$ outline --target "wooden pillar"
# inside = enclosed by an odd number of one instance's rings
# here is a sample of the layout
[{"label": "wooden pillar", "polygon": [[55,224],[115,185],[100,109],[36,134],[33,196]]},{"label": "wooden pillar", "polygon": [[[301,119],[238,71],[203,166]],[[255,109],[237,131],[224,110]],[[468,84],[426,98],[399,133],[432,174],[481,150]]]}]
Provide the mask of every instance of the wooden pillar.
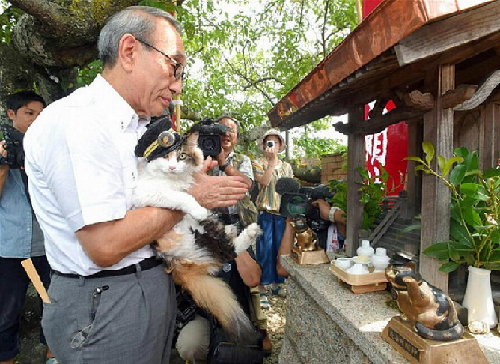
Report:
[{"label": "wooden pillar", "polygon": [[[356,169],[359,167],[364,167],[365,161],[365,139],[364,135],[354,134],[352,133],[348,135],[348,162],[347,183],[348,187],[347,192],[347,242],[346,253],[350,256],[354,256],[359,243],[359,230],[361,225],[362,213],[362,205],[360,201],[359,184],[361,178]],[[364,120],[364,105],[359,105],[350,110],[348,117],[349,124],[354,126]]]},{"label": "wooden pillar", "polygon": [[496,167],[498,158],[500,158],[500,100],[493,100],[482,107],[481,112],[479,143],[480,168],[484,169]]},{"label": "wooden pillar", "polygon": [[[420,196],[421,186],[421,174],[415,172],[415,163],[410,161],[407,167],[407,181],[405,189],[408,193],[407,205],[402,217],[405,219],[411,219],[419,213],[421,200]],[[413,122],[408,124],[408,156],[421,156],[422,130],[422,124],[419,122]]]},{"label": "wooden pillar", "polygon": [[[430,175],[423,175],[422,180],[422,217],[420,267],[420,272],[425,280],[446,292],[448,291],[448,275],[439,271],[440,264],[438,260],[422,254],[423,250],[434,242],[449,240],[450,216],[450,191],[444,184],[435,177]],[[446,158],[451,158],[453,150],[453,109],[442,109],[442,96],[446,91],[454,89],[455,75],[455,65],[439,65],[437,71],[437,76],[434,80],[436,87],[431,88],[435,91],[436,99],[435,107],[424,115],[424,140],[433,144],[435,148],[435,156],[432,168],[436,168],[437,155],[442,155]]]}]

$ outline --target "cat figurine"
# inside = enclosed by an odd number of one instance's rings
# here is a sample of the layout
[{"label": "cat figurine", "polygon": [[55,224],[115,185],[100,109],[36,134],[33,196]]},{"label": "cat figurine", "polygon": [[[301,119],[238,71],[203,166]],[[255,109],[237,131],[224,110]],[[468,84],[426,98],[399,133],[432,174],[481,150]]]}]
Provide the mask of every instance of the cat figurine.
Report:
[{"label": "cat figurine", "polygon": [[296,244],[301,252],[306,251],[313,251],[318,249],[316,244],[317,240],[316,234],[314,232],[311,228],[310,229],[304,219],[298,219],[290,222],[295,234]]},{"label": "cat figurine", "polygon": [[[175,283],[190,293],[197,305],[209,312],[218,320],[228,335],[237,343],[254,342],[256,333],[253,325],[240,306],[228,285],[222,280],[214,276],[223,264],[231,260],[250,246],[260,233],[260,229],[257,224],[251,224],[234,239],[225,234],[225,226],[213,215],[196,201],[187,191],[193,182],[193,175],[203,167],[204,159],[202,151],[198,146],[198,133],[191,133],[185,139],[176,133],[163,133],[169,126],[168,122],[161,125],[158,121],[149,127],[136,148],[136,155],[146,157],[145,161],[139,166],[137,183],[134,193],[134,206],[155,206],[184,211],[185,215],[177,225],[156,244],[157,254],[166,261]],[[150,143],[152,136],[156,135],[158,139]]]},{"label": "cat figurine", "polygon": [[423,338],[442,341],[450,341],[462,337],[464,329],[458,318],[456,309],[452,300],[442,291],[430,285],[416,272],[414,262],[408,265],[402,266],[391,266],[387,267],[385,273],[388,280],[392,286],[392,294],[397,303],[399,308],[409,321],[413,323],[416,331]]}]

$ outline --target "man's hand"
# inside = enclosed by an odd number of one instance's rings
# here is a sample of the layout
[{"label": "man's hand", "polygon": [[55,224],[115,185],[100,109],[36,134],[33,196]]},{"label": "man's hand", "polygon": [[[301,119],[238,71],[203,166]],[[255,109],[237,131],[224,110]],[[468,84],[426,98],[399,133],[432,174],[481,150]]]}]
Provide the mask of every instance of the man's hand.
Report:
[{"label": "man's hand", "polygon": [[3,141],[0,141],[0,155],[5,158],[7,157],[8,153],[6,149],[5,148],[5,144],[6,144],[5,140],[1,140]]},{"label": "man's hand", "polygon": [[319,208],[320,212],[320,218],[327,221],[329,220],[329,212],[331,207],[329,203],[326,201],[322,199],[315,200],[317,201],[312,202],[312,205]]},{"label": "man's hand", "polygon": [[188,191],[202,206],[208,209],[212,209],[216,207],[226,207],[235,205],[237,201],[243,198],[248,190],[248,185],[243,177],[239,176],[208,176],[206,173],[207,170],[212,168],[217,165],[217,162],[213,161],[209,158],[207,158],[203,169],[194,176],[195,182]]},{"label": "man's hand", "polygon": [[278,153],[278,149],[276,143],[271,147],[265,147],[264,152],[265,157],[269,164],[275,166],[278,160],[278,156],[277,158]]}]

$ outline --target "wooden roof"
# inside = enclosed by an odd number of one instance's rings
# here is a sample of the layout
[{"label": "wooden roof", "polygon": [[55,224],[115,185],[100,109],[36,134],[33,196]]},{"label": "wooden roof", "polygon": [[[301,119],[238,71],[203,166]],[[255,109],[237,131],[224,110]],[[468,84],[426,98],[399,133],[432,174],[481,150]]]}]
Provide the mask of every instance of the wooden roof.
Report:
[{"label": "wooden roof", "polygon": [[[352,105],[367,103],[401,85],[409,85],[424,79],[426,70],[432,64],[445,63],[457,63],[485,52],[496,47],[497,51],[476,61],[489,64],[484,70],[500,68],[500,59],[498,50],[500,45],[500,23],[497,18],[500,11],[500,0],[385,0],[337,47],[309,74],[269,111],[268,116],[273,126],[288,128],[302,125],[328,115],[344,115]],[[476,77],[484,77],[479,72]]]}]

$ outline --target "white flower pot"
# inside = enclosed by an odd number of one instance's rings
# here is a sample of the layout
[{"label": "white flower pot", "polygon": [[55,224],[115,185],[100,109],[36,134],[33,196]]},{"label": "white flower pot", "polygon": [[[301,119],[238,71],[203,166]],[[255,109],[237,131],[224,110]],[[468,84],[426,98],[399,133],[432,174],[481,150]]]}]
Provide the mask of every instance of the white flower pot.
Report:
[{"label": "white flower pot", "polygon": [[486,322],[491,328],[494,328],[498,321],[492,296],[490,277],[491,271],[485,269],[468,266],[469,274],[467,286],[462,305],[468,309],[468,322],[469,324],[474,321]]}]

